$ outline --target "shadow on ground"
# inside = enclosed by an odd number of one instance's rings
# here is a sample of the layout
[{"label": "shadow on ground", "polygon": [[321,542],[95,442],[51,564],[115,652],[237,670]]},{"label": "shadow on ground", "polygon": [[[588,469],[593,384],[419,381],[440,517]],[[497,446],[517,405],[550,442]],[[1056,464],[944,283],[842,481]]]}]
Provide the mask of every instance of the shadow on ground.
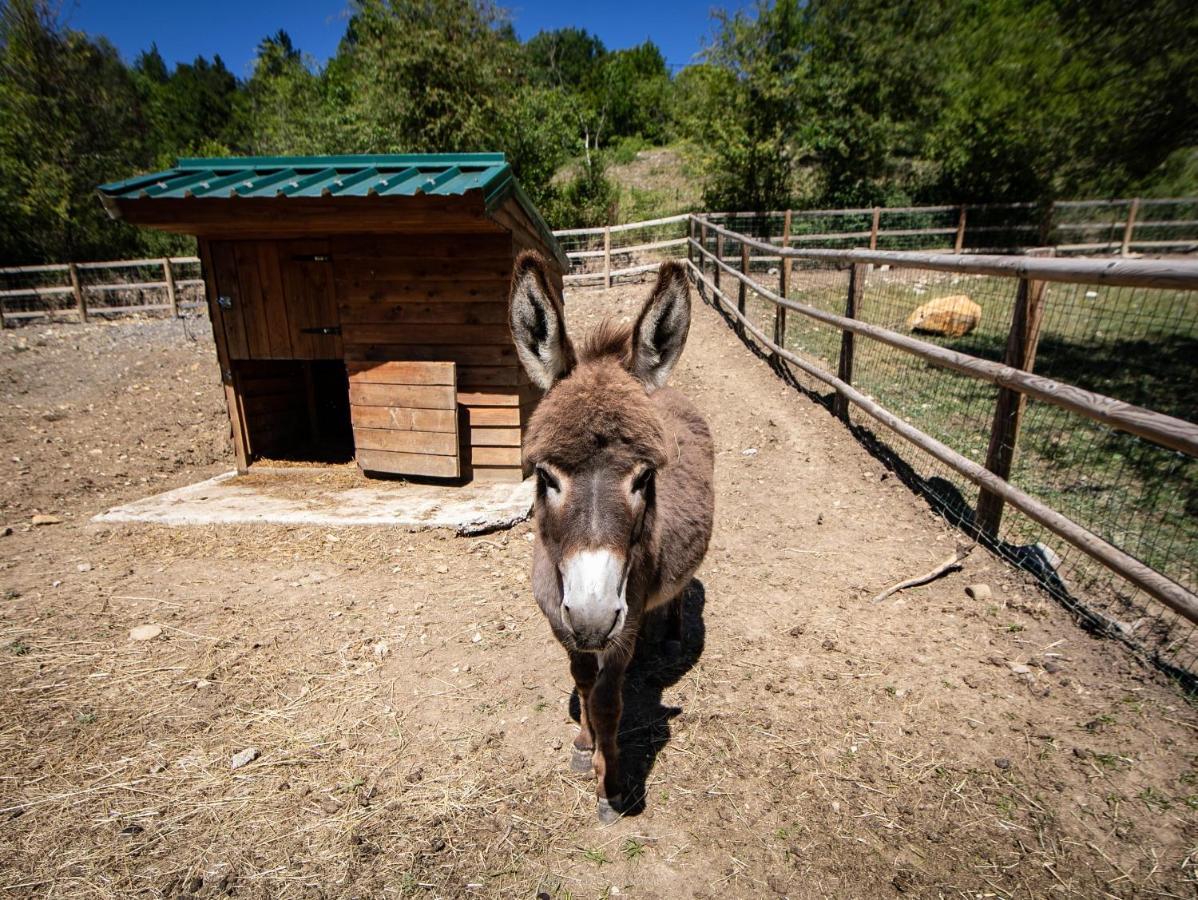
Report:
[{"label": "shadow on ground", "polygon": [[[626,675],[623,694],[624,707],[619,732],[620,761],[622,772],[625,816],[635,816],[644,810],[646,803],[646,783],[658,755],[671,739],[670,720],[683,712],[681,707],[663,705],[662,693],[681,680],[700,659],[705,645],[704,611],[706,598],[705,586],[697,579],[692,579],[684,594],[682,649],[680,655],[672,657],[665,654],[656,616],[648,622]],[[570,715],[577,723],[580,709],[576,690],[570,698]]]}]

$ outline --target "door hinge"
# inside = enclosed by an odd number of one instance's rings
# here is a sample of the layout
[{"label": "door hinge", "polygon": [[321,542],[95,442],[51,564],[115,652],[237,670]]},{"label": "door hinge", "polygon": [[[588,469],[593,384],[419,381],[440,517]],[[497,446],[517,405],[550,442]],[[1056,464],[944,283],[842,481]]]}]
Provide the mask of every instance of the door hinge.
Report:
[{"label": "door hinge", "polygon": [[293,261],[302,262],[331,262],[331,256],[326,254],[297,254],[292,257]]},{"label": "door hinge", "polygon": [[227,295],[219,295],[217,301],[220,307],[225,310],[231,309],[233,305],[233,300],[231,296]]},{"label": "door hinge", "polygon": [[221,370],[222,380],[223,384],[232,384],[233,380],[233,374],[231,369],[226,368]]},{"label": "door hinge", "polygon": [[301,333],[308,334],[336,336],[340,336],[342,332],[340,325],[336,326],[329,326],[305,328],[300,329]]}]

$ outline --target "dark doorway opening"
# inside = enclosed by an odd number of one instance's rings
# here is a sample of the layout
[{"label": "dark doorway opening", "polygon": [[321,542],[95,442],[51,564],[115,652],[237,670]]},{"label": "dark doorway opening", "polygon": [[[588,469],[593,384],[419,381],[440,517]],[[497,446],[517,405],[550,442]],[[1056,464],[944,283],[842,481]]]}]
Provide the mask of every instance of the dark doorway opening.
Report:
[{"label": "dark doorway opening", "polygon": [[249,462],[271,461],[290,462],[345,463],[354,459],[354,446],[350,415],[348,381],[344,364],[341,360],[254,360],[233,362],[233,372],[247,437]]}]

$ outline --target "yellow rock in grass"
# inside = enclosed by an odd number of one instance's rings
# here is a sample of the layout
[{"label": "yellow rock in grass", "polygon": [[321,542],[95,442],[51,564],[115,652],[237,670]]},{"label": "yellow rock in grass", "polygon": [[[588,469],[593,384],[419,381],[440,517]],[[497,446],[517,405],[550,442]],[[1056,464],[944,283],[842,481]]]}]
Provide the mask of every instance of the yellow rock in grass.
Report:
[{"label": "yellow rock in grass", "polygon": [[980,323],[982,308],[965,294],[939,297],[923,304],[911,313],[906,323],[909,330],[935,334],[951,337],[959,337],[969,333]]}]

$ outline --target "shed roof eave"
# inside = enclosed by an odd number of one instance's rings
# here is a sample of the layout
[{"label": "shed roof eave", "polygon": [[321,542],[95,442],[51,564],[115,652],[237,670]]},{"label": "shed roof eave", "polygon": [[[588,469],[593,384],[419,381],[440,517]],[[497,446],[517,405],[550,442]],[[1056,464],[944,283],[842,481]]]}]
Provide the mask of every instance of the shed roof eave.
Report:
[{"label": "shed roof eave", "polygon": [[517,203],[529,220],[537,229],[538,234],[546,245],[564,273],[570,271],[570,262],[563,249],[546,224],[509,169],[506,179],[489,192],[485,199],[486,212],[489,216],[510,199]]}]

